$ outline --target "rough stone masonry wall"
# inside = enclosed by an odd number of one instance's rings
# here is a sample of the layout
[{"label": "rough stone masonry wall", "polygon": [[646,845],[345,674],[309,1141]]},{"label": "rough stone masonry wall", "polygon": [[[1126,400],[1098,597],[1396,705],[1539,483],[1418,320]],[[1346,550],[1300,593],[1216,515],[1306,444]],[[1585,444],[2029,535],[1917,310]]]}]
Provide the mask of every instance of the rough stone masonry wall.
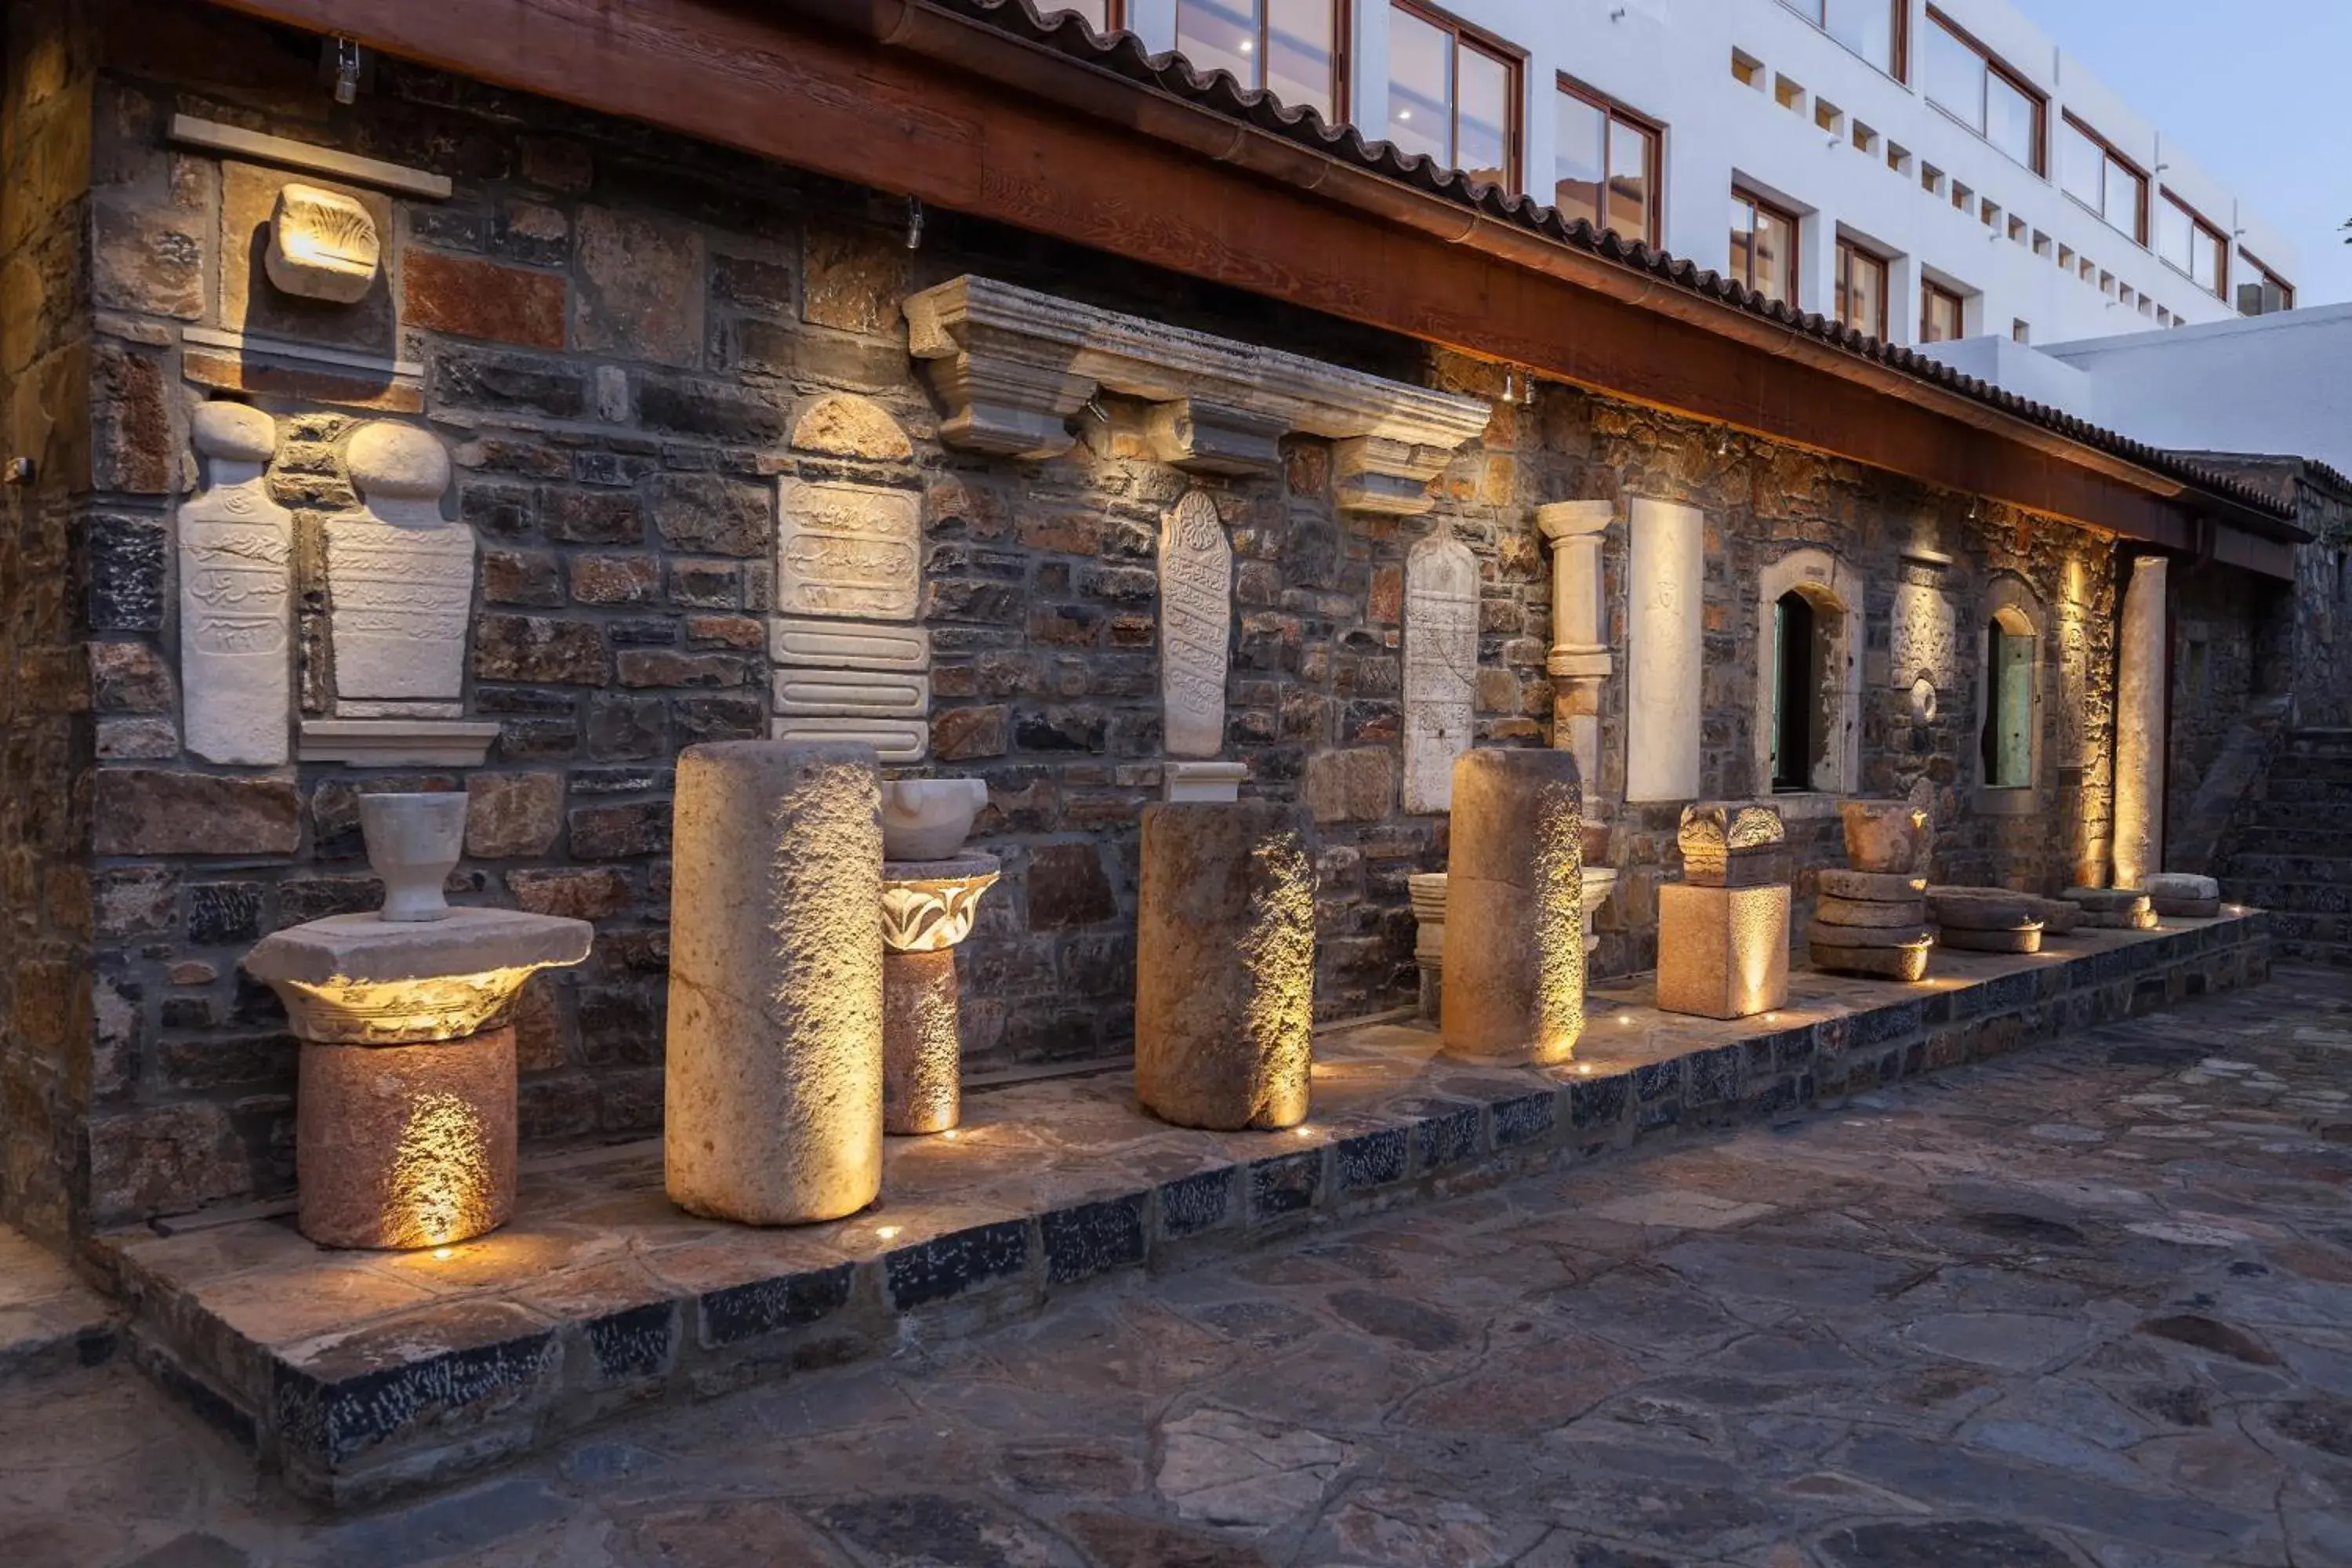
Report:
[{"label": "rough stone masonry wall", "polygon": [[83,651],[87,627],[117,602],[110,582],[91,580],[75,542],[114,525],[89,509],[91,483],[111,489],[163,454],[126,454],[110,445],[92,475],[89,394],[114,391],[130,370],[103,350],[92,363],[86,242],[95,48],[81,8],[58,1],[11,5],[5,14],[5,83],[0,93],[0,398],[8,430],[0,455],[31,459],[33,481],[0,488],[0,1218],[52,1239],[68,1232],[85,1181],[81,1131],[89,1094],[89,779],[93,749]]},{"label": "rough stone masonry wall", "polygon": [[[525,1133],[534,1140],[644,1133],[659,1125],[672,759],[688,743],[765,733],[776,479],[846,478],[920,495],[932,669],[932,768],[989,780],[977,840],[1007,865],[962,955],[971,1070],[1118,1056],[1130,1039],[1138,814],[1160,784],[1154,530],[1191,481],[1147,457],[1137,405],[1103,398],[1066,458],[1024,465],[949,452],[908,361],[898,302],[910,291],[971,271],[1396,377],[1496,397],[1496,368],[942,214],[910,253],[901,203],[387,60],[357,106],[332,110],[315,81],[315,42],[193,6],[117,5],[98,106],[96,322],[111,415],[99,426],[109,523],[94,531],[94,700],[100,711],[91,1218],[101,1223],[286,1188],[293,1046],[275,1001],[235,968],[262,931],[374,901],[355,826],[355,789],[467,786],[477,799],[457,896],[594,920],[593,962],[530,990],[521,1018]],[[1477,554],[1482,580],[1478,737],[1483,743],[1545,743],[1550,571],[1531,521],[1538,501],[1639,496],[1689,500],[1707,512],[1706,793],[1750,793],[1757,574],[1799,543],[1834,549],[1864,586],[1863,787],[1874,795],[1936,785],[1947,877],[2052,888],[2106,834],[2112,574],[2105,542],[2080,531],[1556,386],[1530,410],[1506,405],[1437,483],[1430,518],[1383,522],[1337,512],[1326,443],[1292,439],[1279,477],[1210,483],[1237,557],[1227,754],[1250,763],[1254,790],[1309,802],[1320,831],[1318,1011],[1330,1018],[1412,1000],[1407,873],[1444,867],[1444,819],[1402,816],[1398,801],[1402,559],[1424,528],[1452,527]],[[482,543],[468,679],[469,710],[502,726],[487,766],[473,774],[307,764],[260,774],[206,767],[179,749],[169,504],[190,482],[184,411],[199,396],[248,395],[280,422],[271,486],[311,552],[323,519],[352,504],[341,452],[360,419],[421,420],[452,446],[456,505]],[[373,316],[264,323],[418,363],[414,381],[252,372],[188,334],[237,324],[246,235],[277,176],[164,142],[173,110],[451,174],[449,201],[384,197],[390,293]],[[2044,761],[2032,816],[1986,819],[1972,809],[1982,598],[1997,572],[2016,574],[2045,609]],[[1603,919],[1602,973],[1652,962],[1656,883],[1678,873],[1673,805],[1622,813],[1612,851],[1624,883]],[[1925,572],[1957,626],[1927,720],[1884,667],[1894,594]],[[1609,618],[1620,667],[1606,693],[1603,794],[1623,790],[1627,526],[1622,503],[1604,548]],[[1816,809],[1794,835],[1801,867],[1841,862],[1835,818]]]}]

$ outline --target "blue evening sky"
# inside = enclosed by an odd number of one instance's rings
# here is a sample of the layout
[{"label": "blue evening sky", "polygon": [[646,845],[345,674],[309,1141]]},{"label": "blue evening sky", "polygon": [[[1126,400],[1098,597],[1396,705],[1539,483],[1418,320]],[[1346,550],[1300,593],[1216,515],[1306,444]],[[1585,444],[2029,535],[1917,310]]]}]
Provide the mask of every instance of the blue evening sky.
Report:
[{"label": "blue evening sky", "polygon": [[2352,216],[2352,4],[2345,0],[2015,0],[2027,15],[2254,209],[2301,248],[2299,268],[2292,277],[2302,305],[2352,301],[2352,253],[2336,226]]}]

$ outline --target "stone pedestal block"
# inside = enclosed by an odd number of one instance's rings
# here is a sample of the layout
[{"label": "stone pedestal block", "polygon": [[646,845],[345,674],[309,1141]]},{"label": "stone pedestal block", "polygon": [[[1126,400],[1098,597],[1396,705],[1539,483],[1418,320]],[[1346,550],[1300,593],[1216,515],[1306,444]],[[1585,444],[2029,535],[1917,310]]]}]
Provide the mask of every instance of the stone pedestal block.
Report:
[{"label": "stone pedestal block", "polygon": [[411,1248],[453,1245],[497,1228],[512,1215],[517,1170],[517,1070],[513,1031],[502,1026],[453,1041],[383,1046],[302,1043],[299,1066],[296,1145],[299,1230],[311,1241],[338,1248]]},{"label": "stone pedestal block", "polygon": [[1302,805],[1255,800],[1228,804],[1155,804],[1143,812],[1138,942],[1136,1061],[1138,1094],[1144,1110],[1177,1125],[1227,1130],[1293,1127],[1307,1115],[1311,1054],[1315,882],[1307,814]]},{"label": "stone pedestal block", "polygon": [[1467,752],[1456,764],[1447,889],[1447,945],[1440,1026],[1447,1054],[1474,1060],[1541,1064],[1568,1061],[1583,1029],[1585,954],[1582,921],[1580,780],[1572,752],[1488,749]]},{"label": "stone pedestal block", "polygon": [[957,969],[952,948],[924,952],[887,952],[884,960],[884,1129],[890,1135],[931,1134],[955,1128],[961,1118],[960,1074],[961,1067]]},{"label": "stone pedestal block", "polygon": [[877,761],[871,749],[849,745],[742,742],[690,747],[679,756],[676,784],[665,1121],[667,1187],[671,1199],[692,1213],[758,1225],[797,1224],[843,1218],[878,1196],[882,1167],[883,1037],[882,838]]},{"label": "stone pedestal block", "polygon": [[1789,886],[1711,887],[1668,884],[1659,887],[1658,1007],[1665,1011],[1725,1020],[1743,1018],[1787,1005],[1791,897]]}]

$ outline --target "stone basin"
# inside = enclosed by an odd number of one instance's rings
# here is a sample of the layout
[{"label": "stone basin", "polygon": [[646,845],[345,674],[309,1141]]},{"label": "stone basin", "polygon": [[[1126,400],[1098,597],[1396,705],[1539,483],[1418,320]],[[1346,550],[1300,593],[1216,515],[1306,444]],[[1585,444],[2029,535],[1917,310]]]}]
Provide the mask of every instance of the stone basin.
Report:
[{"label": "stone basin", "polygon": [[886,858],[894,862],[942,861],[953,857],[967,838],[976,816],[988,803],[988,787],[984,780],[968,777],[885,781],[881,787],[881,809]]},{"label": "stone basin", "polygon": [[[1420,923],[1416,956],[1427,963],[1442,962],[1447,873],[1412,874],[1407,879],[1412,910]],[[1580,906],[1585,927],[1585,938],[1588,953],[1597,948],[1598,940],[1592,930],[1593,918],[1613,891],[1620,873],[1613,868],[1585,866],[1581,871]]]},{"label": "stone basin", "polygon": [[587,921],[495,909],[461,908],[431,923],[393,922],[373,914],[337,915],[264,937],[244,961],[247,971],[276,990],[289,1011],[294,1032],[305,1040],[330,1044],[385,1045],[456,1040],[481,1032],[501,1019],[526,979],[540,969],[578,964],[589,954],[594,929]]}]

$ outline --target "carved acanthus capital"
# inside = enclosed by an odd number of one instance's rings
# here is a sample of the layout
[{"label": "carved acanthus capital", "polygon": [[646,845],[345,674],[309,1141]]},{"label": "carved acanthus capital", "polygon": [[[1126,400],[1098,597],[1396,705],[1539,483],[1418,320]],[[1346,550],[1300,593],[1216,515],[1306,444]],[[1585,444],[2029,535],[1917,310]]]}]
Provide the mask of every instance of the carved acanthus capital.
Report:
[{"label": "carved acanthus capital", "polygon": [[959,945],[971,932],[982,895],[1000,879],[1001,864],[995,856],[973,853],[940,862],[885,862],[881,913],[885,945],[891,951],[908,952],[939,952]]},{"label": "carved acanthus capital", "polygon": [[1575,500],[1538,506],[1535,516],[1538,529],[1546,539],[1559,546],[1576,538],[1596,537],[1605,532],[1615,512],[1615,503],[1608,500]]}]

